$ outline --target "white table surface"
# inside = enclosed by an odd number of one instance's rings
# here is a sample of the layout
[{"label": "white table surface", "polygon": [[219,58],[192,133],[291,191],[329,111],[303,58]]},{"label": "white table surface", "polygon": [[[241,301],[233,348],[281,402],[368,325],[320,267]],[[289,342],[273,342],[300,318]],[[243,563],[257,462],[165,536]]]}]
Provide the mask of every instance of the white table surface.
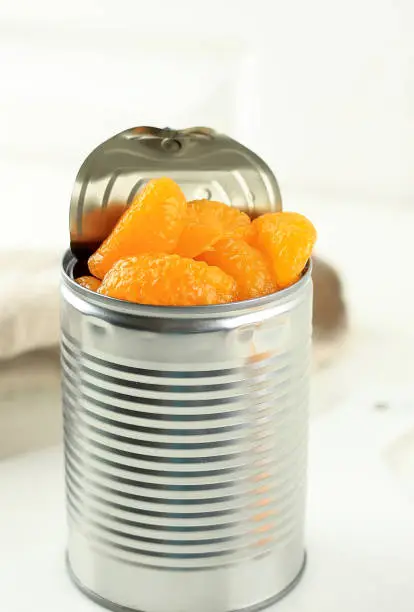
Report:
[{"label": "white table surface", "polygon": [[[273,608],[280,612],[413,612],[414,601],[414,382],[408,382],[407,369],[414,339],[407,336],[388,336],[367,332],[354,339],[332,368],[315,374],[312,397],[312,406],[307,527],[308,566],[301,582],[292,593]],[[61,446],[51,448],[0,462],[1,503],[0,508],[0,609],[5,612],[91,612],[99,609],[74,588],[65,572],[64,555],[66,534]]]}]

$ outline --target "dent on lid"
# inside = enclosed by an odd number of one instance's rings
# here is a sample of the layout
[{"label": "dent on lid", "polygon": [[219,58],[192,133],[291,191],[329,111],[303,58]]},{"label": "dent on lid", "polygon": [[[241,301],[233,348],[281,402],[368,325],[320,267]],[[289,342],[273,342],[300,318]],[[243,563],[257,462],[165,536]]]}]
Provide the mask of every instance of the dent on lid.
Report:
[{"label": "dent on lid", "polygon": [[217,200],[236,207],[254,217],[267,212],[274,212],[282,208],[280,191],[275,176],[261,158],[235,140],[204,127],[176,130],[151,127],[135,127],[114,136],[97,147],[86,159],[80,169],[75,182],[70,205],[70,236],[72,253],[79,258],[88,257],[107,236],[123,212],[131,203],[136,194],[149,179],[167,175],[177,182],[183,190],[188,200],[201,199]]}]

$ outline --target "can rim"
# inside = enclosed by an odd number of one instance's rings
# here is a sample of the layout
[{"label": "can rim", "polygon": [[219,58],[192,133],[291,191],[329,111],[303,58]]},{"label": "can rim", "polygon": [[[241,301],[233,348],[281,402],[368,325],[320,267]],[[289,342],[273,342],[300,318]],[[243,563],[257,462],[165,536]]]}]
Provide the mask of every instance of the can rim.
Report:
[{"label": "can rim", "polygon": [[80,285],[73,280],[73,270],[77,260],[68,248],[63,257],[62,264],[62,283],[78,296],[90,303],[102,308],[106,308],[116,312],[145,317],[167,318],[172,317],[185,319],[191,315],[191,318],[200,317],[210,317],[233,314],[237,315],[261,309],[270,305],[275,306],[280,306],[286,302],[290,302],[302,289],[311,280],[312,268],[312,259],[309,259],[301,277],[296,283],[289,287],[268,295],[252,299],[215,305],[193,306],[160,306],[140,304],[114,298],[99,294]]}]

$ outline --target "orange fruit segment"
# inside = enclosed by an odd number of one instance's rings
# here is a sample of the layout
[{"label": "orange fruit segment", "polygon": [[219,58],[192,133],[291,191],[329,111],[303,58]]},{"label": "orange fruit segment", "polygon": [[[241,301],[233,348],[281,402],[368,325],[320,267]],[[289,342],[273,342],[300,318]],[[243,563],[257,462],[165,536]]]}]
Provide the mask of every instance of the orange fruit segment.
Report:
[{"label": "orange fruit segment", "polygon": [[101,285],[101,281],[98,279],[92,276],[83,276],[76,279],[75,280],[76,283],[92,291],[97,291]]},{"label": "orange fruit segment", "polygon": [[216,266],[220,268],[235,279],[238,289],[238,299],[241,300],[256,298],[276,291],[276,286],[272,279],[270,268],[265,258],[260,251],[249,245],[244,240],[229,238],[217,242],[211,250],[201,254],[197,259],[204,261],[209,265]]},{"label": "orange fruit segment", "polygon": [[96,251],[89,259],[89,270],[96,277],[102,279],[116,261],[122,258],[148,252],[170,253],[174,251],[183,228],[187,207],[185,196],[178,185],[172,180],[168,178],[160,178],[149,181],[137,195],[130,206],[124,213],[111,233]]},{"label": "orange fruit segment", "polygon": [[178,242],[175,252],[181,256],[193,258],[210,249],[219,240],[226,237],[244,237],[250,226],[250,218],[244,213],[237,209],[220,202],[205,200],[196,200],[188,203],[187,214],[183,230]]},{"label": "orange fruit segment", "polygon": [[263,253],[269,260],[274,280],[279,288],[285,288],[296,282],[300,277],[310,256],[317,237],[316,231],[312,223],[303,215],[293,212],[278,212],[265,214],[255,219],[251,225],[251,233],[249,237],[249,242]]},{"label": "orange fruit segment", "polygon": [[219,304],[234,301],[237,289],[235,280],[218,268],[174,254],[144,254],[119,260],[106,275],[98,292],[107,296],[141,304],[171,306],[193,306]]}]

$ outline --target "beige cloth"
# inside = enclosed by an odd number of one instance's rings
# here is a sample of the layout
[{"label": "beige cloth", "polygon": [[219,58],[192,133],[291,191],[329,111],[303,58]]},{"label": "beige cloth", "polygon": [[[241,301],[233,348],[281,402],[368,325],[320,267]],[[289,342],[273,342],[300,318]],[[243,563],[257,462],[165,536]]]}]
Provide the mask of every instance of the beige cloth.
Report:
[{"label": "beige cloth", "polygon": [[61,253],[57,252],[21,251],[10,251],[6,253],[0,251],[0,360],[8,359],[33,350],[57,345],[59,337],[59,285]]}]

